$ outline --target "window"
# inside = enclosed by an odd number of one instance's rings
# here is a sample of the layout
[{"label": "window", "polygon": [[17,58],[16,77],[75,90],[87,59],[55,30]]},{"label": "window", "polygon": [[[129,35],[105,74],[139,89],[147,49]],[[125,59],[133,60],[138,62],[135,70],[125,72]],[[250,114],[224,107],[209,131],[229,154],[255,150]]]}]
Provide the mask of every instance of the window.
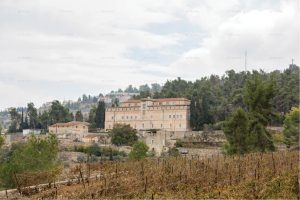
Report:
[{"label": "window", "polygon": [[75,127],[78,128],[78,126]]},{"label": "window", "polygon": [[171,118],[171,115],[169,115],[169,118]]},{"label": "window", "polygon": [[112,118],[113,119],[114,119],[113,115]]},{"label": "window", "polygon": [[175,118],[175,115],[173,115],[173,118]]},{"label": "window", "polygon": [[181,128],[181,124],[179,124],[180,129]]},{"label": "window", "polygon": [[144,122],[142,125],[143,129],[144,127]]},{"label": "window", "polygon": [[163,124],[161,124],[161,128],[163,128]]},{"label": "window", "polygon": [[122,121],[124,118],[124,116],[122,116]]},{"label": "window", "polygon": [[151,144],[155,143],[154,142],[153,138],[151,141]]}]

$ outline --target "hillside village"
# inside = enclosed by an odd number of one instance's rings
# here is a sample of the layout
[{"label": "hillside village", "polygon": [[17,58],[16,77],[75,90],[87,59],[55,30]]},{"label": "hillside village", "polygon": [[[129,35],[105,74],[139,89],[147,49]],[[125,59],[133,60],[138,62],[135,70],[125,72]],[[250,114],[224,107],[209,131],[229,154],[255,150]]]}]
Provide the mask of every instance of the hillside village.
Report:
[{"label": "hillside village", "polygon": [[[83,179],[82,173],[86,174],[87,181],[92,181],[100,171],[96,164],[105,165],[111,163],[121,163],[133,160],[143,163],[143,159],[153,160],[160,159],[172,162],[172,158],[182,158],[207,162],[215,159],[237,154],[241,155],[256,152],[255,148],[260,148],[259,152],[265,152],[268,158],[268,152],[275,152],[276,160],[286,152],[290,156],[296,156],[288,152],[298,151],[297,134],[300,130],[296,129],[298,108],[299,99],[289,96],[282,96],[280,92],[286,92],[277,86],[279,91],[273,99],[261,104],[271,111],[271,106],[279,115],[275,118],[269,118],[269,123],[260,122],[264,135],[258,140],[254,142],[246,138],[251,124],[246,121],[262,110],[257,110],[254,104],[249,103],[256,91],[247,89],[263,87],[264,95],[268,96],[270,80],[270,76],[263,73],[252,72],[247,78],[243,72],[234,76],[243,75],[246,82],[246,88],[239,89],[244,83],[229,85],[233,79],[232,74],[219,80],[223,95],[228,95],[224,85],[230,86],[236,98],[227,108],[218,110],[217,97],[212,92],[218,93],[215,81],[215,77],[211,76],[209,80],[202,80],[202,84],[214,81],[213,87],[206,90],[201,89],[200,96],[189,96],[183,94],[195,87],[179,78],[171,82],[167,82],[159,91],[153,92],[127,93],[118,92],[97,98],[86,96],[75,103],[70,101],[61,103],[57,101],[45,104],[40,108],[35,108],[34,103],[28,103],[27,107],[22,109],[10,108],[8,124],[1,131],[3,140],[1,145],[5,153],[21,145],[37,145],[34,149],[49,142],[49,146],[45,146],[44,152],[35,158],[36,159],[53,151],[46,148],[56,149],[53,155],[54,169],[60,171],[56,178],[62,181],[62,192],[64,188],[64,184],[71,174],[79,171]],[[10,183],[4,187],[24,187],[39,183],[45,183],[42,177],[40,181],[28,180],[20,172],[18,182],[4,178],[4,183]],[[291,66],[281,74],[299,80],[299,76],[293,76],[300,71],[298,66]],[[287,107],[285,103],[274,106],[274,102],[279,102],[279,98],[289,103]],[[12,189],[10,195],[17,195],[18,189]],[[84,180],[68,184],[85,184]],[[248,108],[245,111],[240,107],[241,103]],[[172,93],[174,88],[178,89],[175,97]],[[240,96],[235,94],[239,91],[243,98],[239,100]],[[290,122],[286,121],[289,117],[293,117]],[[286,130],[291,126],[291,133]],[[211,101],[205,102],[209,96]],[[231,113],[224,116],[224,112]],[[102,193],[100,197],[104,197]]]}]

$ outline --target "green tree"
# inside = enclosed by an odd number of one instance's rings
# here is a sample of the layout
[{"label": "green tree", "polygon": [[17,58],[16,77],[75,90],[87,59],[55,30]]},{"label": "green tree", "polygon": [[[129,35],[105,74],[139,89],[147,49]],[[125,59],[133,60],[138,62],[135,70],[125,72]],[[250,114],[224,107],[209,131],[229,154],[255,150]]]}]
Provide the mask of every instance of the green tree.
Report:
[{"label": "green tree", "polygon": [[170,156],[174,156],[175,157],[180,155],[180,154],[179,150],[175,147],[171,148],[168,150],[168,155]]},{"label": "green tree", "polygon": [[10,125],[8,131],[10,133],[17,133],[15,132],[20,131],[21,119],[21,115],[17,112],[16,108],[12,108],[9,112],[10,116]]},{"label": "green tree", "polygon": [[38,118],[37,109],[35,108],[33,103],[28,103],[27,106],[27,115],[29,118],[29,128],[31,129],[35,129],[38,123]]},{"label": "green tree", "polygon": [[290,112],[285,115],[284,126],[284,132],[283,130],[285,143],[286,144],[288,148],[289,148],[294,145],[299,146],[299,132],[300,114],[300,109],[295,107],[293,107]]},{"label": "green tree", "polygon": [[272,79],[268,80],[263,80],[263,77],[259,73],[254,71],[254,76],[247,80],[244,95],[244,101],[249,113],[250,122],[249,123],[249,130],[250,134],[249,139],[253,149],[264,152],[265,151],[270,150],[272,151],[276,149],[273,143],[272,137],[270,133],[266,128],[271,118],[274,114],[272,107],[271,101],[274,96],[274,83]]},{"label": "green tree", "polygon": [[141,141],[136,141],[138,142],[134,143],[132,151],[129,154],[129,159],[136,160],[141,160],[147,157],[147,153],[149,148],[145,143]]},{"label": "green tree", "polygon": [[48,126],[50,122],[49,112],[45,111],[39,115],[39,120],[38,120],[40,124],[40,128],[44,130],[46,133],[48,129]]},{"label": "green tree", "polygon": [[226,153],[231,154],[242,154],[246,153],[250,151],[248,137],[249,139],[249,120],[247,114],[243,109],[239,108],[233,113],[231,117],[228,118],[224,124],[224,130],[223,128],[228,143],[225,146]]},{"label": "green tree", "polygon": [[97,129],[98,128],[104,129],[105,121],[105,105],[104,101],[99,101],[98,104],[96,111],[95,121]]},{"label": "green tree", "polygon": [[115,124],[111,132],[112,137],[111,138],[111,142],[116,145],[132,145],[138,140],[137,131],[128,125],[120,124]]},{"label": "green tree", "polygon": [[0,132],[0,150],[1,148],[2,147],[4,143],[4,139],[1,134]]},{"label": "green tree", "polygon": [[82,123],[83,119],[83,115],[81,111],[80,110],[76,112],[75,117],[75,121],[81,121]]},{"label": "green tree", "polygon": [[69,112],[69,109],[64,107],[60,102],[56,100],[57,101],[53,101],[49,112],[49,116],[50,122],[51,124],[60,123],[69,122],[73,120],[72,113]]},{"label": "green tree", "polygon": [[89,112],[89,116],[88,120],[89,124],[90,122],[89,131],[93,131],[97,128],[96,119],[96,112],[97,108],[94,106],[93,105]]},{"label": "green tree", "polygon": [[[43,139],[32,136],[24,143],[19,143],[18,145],[11,149],[8,158],[1,162],[0,169],[0,181],[4,187],[8,188],[12,188],[18,186],[25,186],[32,185],[54,181],[57,176],[61,171],[61,166],[58,160],[58,141],[55,135],[49,135],[47,138]],[[18,180],[19,185],[17,184],[16,179],[16,175]]]}]

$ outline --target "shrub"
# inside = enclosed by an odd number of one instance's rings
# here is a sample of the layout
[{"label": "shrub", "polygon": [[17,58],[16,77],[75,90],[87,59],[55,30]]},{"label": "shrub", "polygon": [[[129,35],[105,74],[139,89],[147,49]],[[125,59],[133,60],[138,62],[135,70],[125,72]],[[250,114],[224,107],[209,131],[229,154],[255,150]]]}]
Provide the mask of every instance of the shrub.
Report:
[{"label": "shrub", "polygon": [[144,142],[140,141],[136,142],[133,146],[133,149],[132,150],[129,154],[129,158],[133,160],[141,160],[147,157],[147,153],[149,148]]},{"label": "shrub", "polygon": [[113,127],[112,132],[112,137],[111,142],[116,145],[118,146],[123,145],[132,145],[138,140],[137,131],[131,127],[130,126],[130,125],[117,124]]},{"label": "shrub", "polygon": [[26,143],[20,143],[12,147],[7,155],[6,159],[0,164],[0,179],[2,183],[6,188],[14,187],[18,186],[14,178],[17,174],[19,181],[19,186],[22,185],[22,186],[31,185],[47,182],[51,182],[55,180],[55,177],[59,175],[61,171],[61,166],[58,160],[58,143],[57,139],[55,135],[51,135],[44,139],[37,138],[33,134]]}]

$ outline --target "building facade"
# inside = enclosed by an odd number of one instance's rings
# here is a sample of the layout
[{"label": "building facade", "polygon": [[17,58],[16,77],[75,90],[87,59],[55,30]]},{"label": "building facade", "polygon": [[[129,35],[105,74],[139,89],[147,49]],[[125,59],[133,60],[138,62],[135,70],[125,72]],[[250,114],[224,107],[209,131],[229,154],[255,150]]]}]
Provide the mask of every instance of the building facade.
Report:
[{"label": "building facade", "polygon": [[119,107],[106,108],[105,127],[106,130],[112,129],[115,124],[129,124],[133,128],[138,130],[142,130],[157,129],[171,131],[186,131],[190,130],[190,100],[183,98],[174,98],[152,99],[146,98],[148,99],[134,100],[128,100],[122,103],[121,103]]},{"label": "building facade", "polygon": [[85,122],[73,121],[72,122],[62,123],[57,123],[52,125],[48,127],[49,132],[52,133],[56,134],[65,135],[69,134],[75,136],[72,138],[76,138],[80,139],[86,135],[87,133],[88,135],[88,129],[89,123]]}]

